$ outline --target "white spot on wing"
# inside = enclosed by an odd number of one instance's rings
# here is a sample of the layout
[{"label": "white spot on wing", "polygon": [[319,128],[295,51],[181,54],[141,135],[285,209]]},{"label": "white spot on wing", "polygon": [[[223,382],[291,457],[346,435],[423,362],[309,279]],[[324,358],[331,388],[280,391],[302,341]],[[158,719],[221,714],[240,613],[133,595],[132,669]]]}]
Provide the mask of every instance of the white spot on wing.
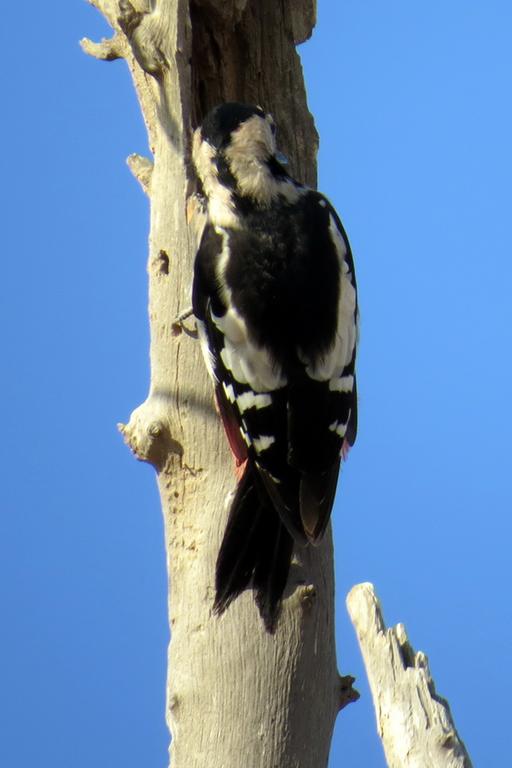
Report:
[{"label": "white spot on wing", "polygon": [[334,378],[329,381],[329,390],[331,391],[343,393],[344,392],[352,392],[354,384],[354,379],[353,375],[346,375],[338,378]]},{"label": "white spot on wing", "polygon": [[235,393],[233,387],[231,383],[227,384],[223,381],[223,388],[227,398],[229,402],[234,403],[236,399]]},{"label": "white spot on wing", "polygon": [[204,191],[208,199],[208,216],[213,225],[236,228],[240,226],[239,218],[236,214],[234,201],[230,189],[218,181],[218,171],[214,161],[216,156],[216,149],[202,138],[200,127],[193,133],[192,151],[193,161],[198,175],[201,180]]},{"label": "white spot on wing", "polygon": [[275,437],[267,435],[261,435],[253,439],[253,444],[256,452],[260,453],[268,449],[275,441]]},{"label": "white spot on wing", "polygon": [[339,437],[344,437],[346,432],[347,426],[347,425],[337,421],[335,421],[330,425],[329,426],[329,430],[336,433]]},{"label": "white spot on wing", "polygon": [[249,437],[245,431],[241,426],[240,428],[240,432],[243,439],[248,447],[252,446],[251,445],[251,441]]},{"label": "white spot on wing", "polygon": [[[267,470],[269,469],[265,469],[266,474],[274,483],[279,484],[281,483],[281,480],[273,475]],[[256,460],[256,465],[261,469],[262,469],[261,464],[257,461]]]},{"label": "white spot on wing", "polygon": [[251,391],[248,391],[239,396],[236,401],[240,414],[251,408],[261,409],[270,405],[272,401],[270,394],[257,394]]}]

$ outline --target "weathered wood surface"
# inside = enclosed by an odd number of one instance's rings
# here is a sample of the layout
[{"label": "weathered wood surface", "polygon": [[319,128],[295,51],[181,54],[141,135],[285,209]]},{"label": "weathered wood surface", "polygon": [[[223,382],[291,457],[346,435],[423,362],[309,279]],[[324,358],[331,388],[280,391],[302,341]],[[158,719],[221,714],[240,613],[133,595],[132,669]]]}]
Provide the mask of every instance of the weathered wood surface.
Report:
[{"label": "weathered wood surface", "polygon": [[437,694],[429,669],[427,657],[421,652],[415,653],[408,640],[404,626],[400,624],[393,628],[386,629],[378,599],[371,583],[355,585],[347,597],[347,605],[360,645],[374,701],[379,734],[382,740],[389,768],[471,768],[471,762],[464,745],[458,735],[450,713],[448,702]]}]

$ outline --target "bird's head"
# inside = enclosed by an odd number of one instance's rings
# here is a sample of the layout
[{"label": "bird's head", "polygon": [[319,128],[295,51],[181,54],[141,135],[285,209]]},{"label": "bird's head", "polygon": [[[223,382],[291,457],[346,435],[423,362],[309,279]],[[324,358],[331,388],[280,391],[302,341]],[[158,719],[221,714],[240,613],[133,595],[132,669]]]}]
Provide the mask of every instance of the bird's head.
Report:
[{"label": "bird's head", "polygon": [[275,126],[272,116],[264,112],[260,107],[234,102],[218,105],[207,115],[202,124],[194,133],[192,151],[193,160],[198,176],[202,183],[206,195],[209,199],[223,193],[219,186],[242,197],[250,198],[260,205],[268,205],[275,195],[277,182],[281,184],[286,174],[281,164],[285,158],[277,151],[275,139]]}]

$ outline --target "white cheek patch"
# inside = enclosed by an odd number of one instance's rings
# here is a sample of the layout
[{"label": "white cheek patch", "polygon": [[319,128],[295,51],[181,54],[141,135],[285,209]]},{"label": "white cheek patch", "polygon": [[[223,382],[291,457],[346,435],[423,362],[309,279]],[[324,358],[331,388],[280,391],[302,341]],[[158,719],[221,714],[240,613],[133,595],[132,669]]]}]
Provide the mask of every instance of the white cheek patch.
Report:
[{"label": "white cheek patch", "polygon": [[274,176],[268,165],[268,160],[276,154],[275,139],[271,129],[271,125],[267,120],[255,115],[243,123],[231,136],[230,144],[225,151],[225,155],[232,173],[236,181],[239,192],[244,196],[251,198],[263,206],[270,206],[277,196],[281,196],[290,204],[296,203],[300,196],[308,192],[305,188],[289,179],[284,180]]},{"label": "white cheek patch", "polygon": [[195,168],[203,186],[204,191],[208,199],[208,216],[213,225],[226,227],[237,228],[241,225],[235,211],[235,206],[230,189],[219,182],[217,169],[215,164],[216,152],[215,148],[206,141],[201,138],[201,132],[198,128],[193,135],[192,155]]},{"label": "white cheek patch", "polygon": [[255,114],[239,126],[231,135],[230,142],[225,151],[225,155],[232,173],[236,180],[239,191],[244,196],[250,197],[264,205],[269,205],[277,194],[275,180],[266,162],[273,153],[274,149],[274,140],[270,126],[266,120]]}]

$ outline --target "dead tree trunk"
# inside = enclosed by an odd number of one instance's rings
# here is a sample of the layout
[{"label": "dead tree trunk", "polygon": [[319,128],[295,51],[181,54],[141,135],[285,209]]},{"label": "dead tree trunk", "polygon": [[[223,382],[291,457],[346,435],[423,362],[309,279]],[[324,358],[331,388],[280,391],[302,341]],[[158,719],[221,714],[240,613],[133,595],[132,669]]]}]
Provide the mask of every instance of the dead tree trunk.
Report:
[{"label": "dead tree trunk", "polygon": [[83,40],[84,50],[100,59],[125,58],[129,65],[145,119],[153,161],[133,155],[128,163],[150,198],[149,275],[149,312],[151,328],[151,386],[147,400],[132,413],[129,424],[120,428],[136,457],[156,467],[164,515],[170,591],[169,609],[171,630],[167,707],[168,722],[172,733],[171,758],[172,768],[264,768],[323,768],[327,763],[332,730],[338,710],[355,696],[350,680],[338,677],[334,641],[333,574],[331,533],[320,547],[299,552],[290,576],[283,612],[275,635],[266,634],[250,592],[245,594],[219,619],[212,616],[214,566],[227,514],[227,499],[235,484],[232,464],[192,326],[178,334],[172,320],[189,304],[192,264],[201,218],[193,203],[194,179],[189,160],[190,132],[212,106],[228,99],[260,104],[273,113],[280,130],[280,145],[291,159],[293,175],[314,186],[317,141],[313,121],[307,109],[301,67],[294,45],[310,36],[315,17],[315,0],[155,0],[152,6],[141,0],[91,0],[113,26],[114,38],[99,43]]}]

